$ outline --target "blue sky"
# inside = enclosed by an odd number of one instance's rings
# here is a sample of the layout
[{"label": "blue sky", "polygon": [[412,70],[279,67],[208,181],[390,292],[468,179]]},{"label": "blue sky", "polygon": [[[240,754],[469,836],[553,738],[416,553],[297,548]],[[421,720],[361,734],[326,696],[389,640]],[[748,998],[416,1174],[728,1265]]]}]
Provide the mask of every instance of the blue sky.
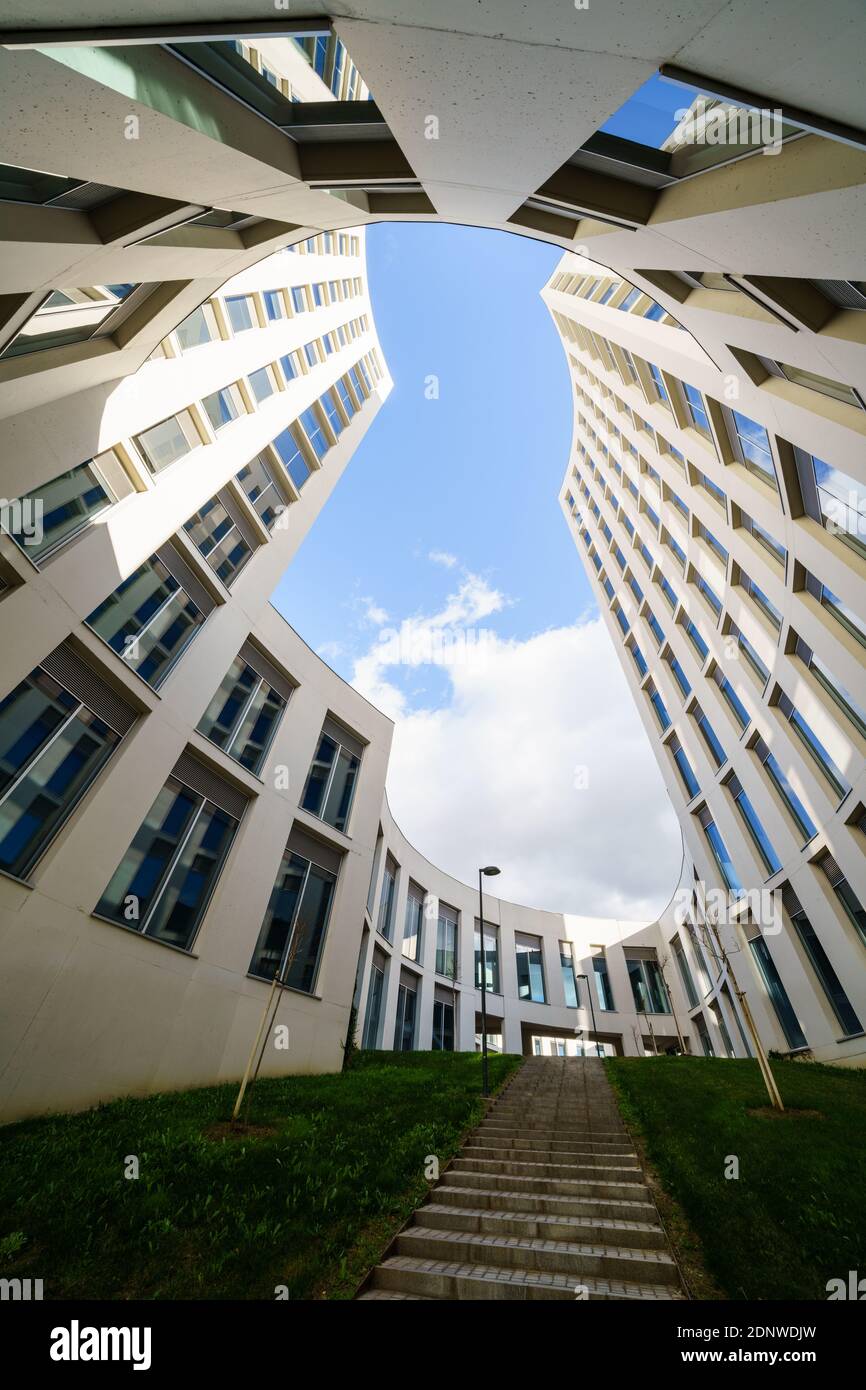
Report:
[{"label": "blue sky", "polygon": [[[427,560],[429,552],[446,552],[494,586],[507,588],[512,603],[497,616],[496,629],[503,637],[525,637],[545,627],[567,623],[594,601],[557,505],[572,433],[568,376],[560,343],[539,292],[562,253],[555,247],[511,234],[462,227],[422,224],[380,224],[367,230],[368,269],[375,320],[395,387],[276,592],[274,603],[303,637],[345,677],[351,675],[352,657],[367,639],[360,620],[366,598],[386,607],[395,593],[406,613],[438,604],[449,589],[449,572]],[[425,398],[425,384],[432,374],[439,379],[439,400]],[[426,690],[442,672],[426,671]]]},{"label": "blue sky", "polygon": [[[335,670],[396,721],[387,785],[391,808],[407,837],[441,868],[470,883],[480,862],[502,864],[502,897],[540,907],[632,920],[653,919],[673,892],[680,861],[680,837],[655,761],[557,500],[568,457],[573,423],[566,358],[540,292],[561,256],[558,249],[517,235],[441,224],[382,224],[367,232],[369,284],[378,331],[395,386],[276,591],[273,602],[298,632]],[[428,398],[430,377],[438,377],[438,399]]]}]

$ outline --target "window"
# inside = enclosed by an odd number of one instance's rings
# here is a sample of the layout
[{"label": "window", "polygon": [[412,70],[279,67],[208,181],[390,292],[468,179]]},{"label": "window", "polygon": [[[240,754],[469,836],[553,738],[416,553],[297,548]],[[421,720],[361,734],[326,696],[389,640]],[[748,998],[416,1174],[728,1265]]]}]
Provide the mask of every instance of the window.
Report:
[{"label": "window", "polygon": [[172,774],[156,799],[94,911],[99,916],[181,949],[190,949],[234,837],[240,819]]},{"label": "window", "polygon": [[703,829],[713,856],[728,889],[734,892],[742,891],[742,886],[724,842],[713,820],[708,808],[704,807],[698,813],[698,819]]},{"label": "window", "polygon": [[225,301],[226,310],[233,333],[237,334],[257,326],[257,320],[254,312],[252,298],[248,295],[228,296]]},{"label": "window", "polygon": [[309,771],[301,803],[303,809],[341,831],[346,832],[361,759],[362,746],[354,737],[331,720],[325,720],[318,747]]},{"label": "window", "polygon": [[862,409],[862,403],[857,394],[850,386],[816,373],[780,362],[771,363],[786,379],[795,384]]},{"label": "window", "polygon": [[801,801],[793,789],[785,772],[762,738],[758,738],[754,745],[754,751],[780,795],[787,809],[792,816],[807,841],[817,834],[817,829]]},{"label": "window", "polygon": [[862,1033],[862,1025],[807,915],[793,891],[787,884],[783,889],[783,901],[805,952],[845,1036]]},{"label": "window", "polygon": [[108,508],[115,499],[101,475],[95,461],[91,459],[41,485],[18,500],[3,507],[3,527],[34,561],[46,557],[59,546],[85,528],[89,522]]},{"label": "window", "polygon": [[750,596],[758,607],[774,628],[778,631],[781,627],[781,615],[763,591],[740,568],[738,576],[738,583]]},{"label": "window", "polygon": [[701,393],[695,388],[683,382],[683,391],[685,396],[687,409],[692,425],[707,437],[712,438],[709,419]]},{"label": "window", "polygon": [[301,313],[306,312],[308,308],[307,299],[304,286],[296,286],[291,289],[291,297],[293,306],[295,313]]},{"label": "window", "polygon": [[572,943],[560,941],[559,945],[560,959],[566,1006],[575,1008],[579,1007],[579,994],[574,964]]},{"label": "window", "polygon": [[515,942],[518,994],[518,998],[546,1004],[541,938],[517,933],[515,937]]},{"label": "window", "polygon": [[671,721],[665,705],[660,695],[651,681],[647,686],[647,693],[662,731],[667,730],[670,726]]},{"label": "window", "polygon": [[281,367],[287,381],[294,379],[298,376],[298,370],[294,353],[290,353],[283,356],[279,359]]},{"label": "window", "polygon": [[378,931],[390,942],[393,926],[393,919],[396,891],[397,872],[398,866],[389,854],[386,860],[383,876],[378,923]]},{"label": "window", "polygon": [[133,724],[135,715],[64,643],[0,702],[0,869],[19,878],[25,878]]},{"label": "window", "polygon": [[673,588],[668,581],[663,575],[659,574],[658,581],[664,595],[673,612],[678,605],[679,600]]},{"label": "window", "polygon": [[280,290],[265,290],[263,293],[263,300],[268,321],[275,321],[284,318],[286,315],[285,307],[282,294]]},{"label": "window", "polygon": [[769,672],[752,644],[745,636],[734,621],[729,618],[727,626],[727,635],[735,637],[738,650],[746,659],[747,664],[754,672],[763,687],[769,679]]},{"label": "window", "polygon": [[788,697],[780,689],[777,702],[780,711],[793,727],[801,742],[824,774],[840,798],[845,796],[850,789],[850,785],[824,746]]},{"label": "window", "polygon": [[741,728],[745,729],[750,723],[750,715],[736,693],[731,683],[722,673],[717,665],[712,672],[712,677],[719,688]]},{"label": "window", "polygon": [[[499,928],[485,921],[484,926],[484,951],[486,971],[486,989],[494,993],[500,993],[499,948]],[[482,983],[481,966],[481,941],[479,927],[476,919],[474,935],[475,965],[475,988],[480,988]]]},{"label": "window", "polygon": [[248,973],[271,980],[276,975],[288,987],[309,993],[313,991],[321,957],[337,880],[337,874],[296,850],[291,837],[283,854]]},{"label": "window", "polygon": [[175,662],[204,622],[206,614],[191,598],[158,555],[154,555],[128,577],[87,618],[87,624],[101,637],[154,689],[158,688]]},{"label": "window", "polygon": [[259,404],[275,392],[272,370],[266,366],[251,373],[248,378],[251,390],[257,404]]},{"label": "window", "polygon": [[321,459],[327,451],[329,446],[318,417],[313,407],[309,407],[300,416],[300,423],[317,458]]},{"label": "window", "polygon": [[197,727],[204,736],[254,774],[260,772],[268,749],[287,704],[287,694],[274,687],[242,654],[232,664]]},{"label": "window", "polygon": [[694,581],[699,591],[709,604],[717,616],[721,613],[722,607],[721,601],[709,584],[700,575],[696,575]]},{"label": "window", "polygon": [[615,1011],[614,999],[605,955],[603,951],[593,956],[593,972],[595,983],[598,1003],[601,1011]]},{"label": "window", "polygon": [[135,443],[152,473],[158,473],[183,457],[201,443],[190,412],[185,409],[146,430],[135,438]]},{"label": "window", "polygon": [[320,399],[320,403],[335,436],[339,437],[344,427],[343,421],[338,408],[332,391],[328,390],[324,392]]},{"label": "window", "polygon": [[725,568],[727,566],[728,552],[725,547],[721,544],[713,533],[705,526],[703,522],[697,521],[695,534],[708,545],[717,558]]},{"label": "window", "polygon": [[786,562],[787,554],[786,548],[778,542],[762,527],[747,514],[740,511],[740,523],[743,528],[748,531],[770,556],[784,567]]},{"label": "window", "polygon": [[435,973],[456,980],[458,915],[456,910],[440,902],[438,915],[435,966]]},{"label": "window", "polygon": [[810,594],[817,599],[852,636],[862,644],[866,646],[866,626],[850,607],[812,574],[806,571],[805,580],[805,587]]},{"label": "window", "polygon": [[668,1014],[671,1010],[660,967],[656,959],[632,958],[626,956],[626,963],[637,1013]]},{"label": "window", "polygon": [[866,911],[859,901],[837,862],[830,854],[826,853],[817,863],[827,878],[840,904],[856,929],[864,945],[866,945]]},{"label": "window", "polygon": [[114,312],[139,286],[132,284],[59,289],[50,292],[15,335],[0,351],[0,358],[15,357],[55,347],[83,342],[109,333],[121,317]]},{"label": "window", "polygon": [[765,938],[760,935],[749,941],[749,946],[789,1047],[793,1049],[807,1047],[807,1042],[777,970]]},{"label": "window", "polygon": [[699,1037],[704,1055],[709,1058],[715,1056],[715,1051],[702,1013],[699,1013],[694,1016],[694,1024]]},{"label": "window", "polygon": [[404,957],[416,962],[420,961],[422,946],[422,927],[424,911],[424,892],[418,886],[410,882],[407,897],[403,938],[401,950]]},{"label": "window", "polygon": [[454,1011],[453,1004],[438,999],[434,1001],[433,1018],[432,1049],[454,1051],[455,1042]]},{"label": "window", "polygon": [[209,303],[200,306],[178,325],[176,333],[180,348],[184,352],[220,338],[213,308]]},{"label": "window", "polygon": [[691,712],[699,728],[713,760],[717,768],[722,766],[727,759],[724,751],[708,719],[699,704],[695,703]]},{"label": "window", "polygon": [[338,379],[335,384],[335,388],[338,394],[348,419],[351,419],[355,413],[356,409],[349,392],[342,379]]},{"label": "window", "polygon": [[689,1008],[696,1008],[699,1003],[699,998],[691,971],[681,942],[678,936],[671,939],[672,950],[687,999]]},{"label": "window", "polygon": [[399,987],[394,1042],[394,1051],[411,1051],[414,1045],[415,1025],[417,1006],[417,991],[414,982],[403,978]]},{"label": "window", "polygon": [[866,553],[866,486],[820,459],[797,450],[798,463],[805,460],[811,467],[818,504],[818,511],[822,523],[829,532],[843,540],[861,555]]},{"label": "window", "polygon": [[765,428],[737,411],[731,411],[734,437],[741,460],[747,468],[775,488],[777,484],[769,438]]},{"label": "window", "polygon": [[385,977],[385,957],[374,959],[371,971],[362,1044],[363,1049],[374,1049],[379,1042]]},{"label": "window", "polygon": [[237,480],[254,509],[266,527],[270,530],[285,507],[264,456],[260,454],[238,472]]},{"label": "window", "polygon": [[235,519],[229,512],[220,497],[213,497],[184,524],[184,529],[202,556],[227,587],[231,585],[252,554],[252,549],[242,534]]},{"label": "window", "polygon": [[648,364],[651,378],[654,385],[658,401],[670,408],[670,402],[667,389],[664,383],[660,369],[653,363]]},{"label": "window", "polygon": [[244,412],[244,407],[237,386],[231,385],[213,392],[202,400],[202,406],[215,433],[229,423],[236,419],[239,414]]},{"label": "window", "polygon": [[674,736],[670,741],[668,745],[678,769],[689,799],[695,797],[700,790],[698,782],[684,751],[678,737]]},{"label": "window", "polygon": [[781,870],[781,863],[758,817],[750,800],[738,778],[734,774],[727,783],[728,789],[735,802],[768,873],[773,874]]},{"label": "window", "polygon": [[300,490],[309,477],[311,470],[304,456],[294,431],[294,427],[289,427],[280,434],[273,442],[273,447],[277,453],[294,485]]},{"label": "window", "polygon": [[687,679],[679,661],[669,654],[668,661],[669,666],[684,697],[687,697],[691,692],[691,687]]},{"label": "window", "polygon": [[697,653],[702,664],[708,654],[708,647],[695,624],[691,619],[687,619],[684,624],[685,631]]},{"label": "window", "polygon": [[866,710],[858,704],[847,690],[832,674],[826,666],[799,636],[796,636],[795,653],[804,663],[818,682],[862,734],[866,734]]}]

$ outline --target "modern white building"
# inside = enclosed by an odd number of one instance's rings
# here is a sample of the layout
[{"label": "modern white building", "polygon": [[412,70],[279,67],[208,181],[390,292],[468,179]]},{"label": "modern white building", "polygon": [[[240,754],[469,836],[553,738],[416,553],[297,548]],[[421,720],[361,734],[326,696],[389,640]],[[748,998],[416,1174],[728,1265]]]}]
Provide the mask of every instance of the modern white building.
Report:
[{"label": "modern white building", "polygon": [[[492,13],[401,3],[262,20],[252,0],[217,0],[204,27],[181,0],[141,27],[101,0],[77,17],[50,3],[0,32],[0,502],[0,648],[4,654],[0,714],[0,1111],[4,1118],[241,1076],[276,970],[289,1048],[266,1048],[265,1072],[338,1069],[356,1006],[358,1040],[375,1047],[473,1047],[481,1029],[478,886],[456,883],[405,841],[384,799],[391,724],[320,661],[269,604],[269,597],[392,386],[371,319],[362,228],[384,218],[462,221],[542,238],[567,253],[544,294],[567,353],[574,392],[574,439],[561,499],[684,827],[683,875],[658,923],[601,922],[484,899],[490,1040],[509,1051],[604,1049],[640,1054],[673,1048],[746,1056],[751,1046],[721,942],[767,1047],[850,1064],[863,1062],[866,562],[862,542],[866,376],[866,123],[858,64],[865,19],[844,0],[824,6],[805,65],[790,33],[790,0],[717,6],[697,0],[620,10],[506,3]],[[644,140],[640,122],[660,72],[691,118]]]}]

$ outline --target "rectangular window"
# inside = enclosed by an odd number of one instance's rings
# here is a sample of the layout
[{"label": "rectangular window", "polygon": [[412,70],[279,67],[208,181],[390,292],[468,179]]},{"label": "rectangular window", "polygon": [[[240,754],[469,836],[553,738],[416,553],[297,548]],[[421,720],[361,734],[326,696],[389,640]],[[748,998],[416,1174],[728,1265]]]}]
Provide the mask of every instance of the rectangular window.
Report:
[{"label": "rectangular window", "polygon": [[146,430],[134,438],[135,442],[151,472],[155,474],[170,466],[200,444],[200,439],[189,411],[183,410]]},{"label": "rectangular window", "polygon": [[708,809],[704,808],[696,814],[703,829],[714,859],[718,867],[727,888],[733,892],[741,892],[742,884],[734,868],[733,863],[720,833],[717,828]]},{"label": "rectangular window", "polygon": [[515,942],[518,994],[518,998],[540,1003],[546,1003],[545,987],[541,938],[522,934],[515,934]]},{"label": "rectangular window", "polygon": [[661,370],[654,364],[648,363],[651,378],[654,385],[658,401],[667,406],[670,410],[670,402],[668,393],[662,377]]},{"label": "rectangular window", "polygon": [[248,378],[251,390],[257,404],[261,403],[273,394],[275,390],[271,368],[266,366],[251,372]]},{"label": "rectangular window", "polygon": [[672,1012],[659,965],[656,960],[626,957],[626,964],[632,989],[635,1006],[637,1013],[666,1014]]},{"label": "rectangular window", "polygon": [[454,1051],[455,1042],[454,1011],[453,1004],[440,1000],[434,1000],[433,1021],[432,1050]]},{"label": "rectangular window", "polygon": [[364,1049],[375,1049],[379,1041],[385,978],[385,964],[383,959],[381,963],[377,960],[372,964],[362,1045]]},{"label": "rectangular window", "polygon": [[335,435],[339,437],[344,427],[343,421],[339,411],[332,391],[328,390],[324,392],[320,399],[320,404]]},{"label": "rectangular window", "polygon": [[311,765],[301,802],[302,808],[341,831],[346,832],[361,759],[361,744],[330,721],[326,721],[315,756]]},{"label": "rectangular window", "polygon": [[818,862],[818,865],[827,878],[840,904],[856,929],[862,942],[866,946],[866,911],[859,901],[837,862],[830,854],[826,852]]},{"label": "rectangular window", "polygon": [[437,925],[437,937],[435,961],[435,973],[453,980],[456,979],[458,916],[457,911],[440,901]]},{"label": "rectangular window", "polygon": [[219,497],[213,497],[184,524],[184,529],[204,559],[226,586],[230,587],[252,554],[252,549],[242,534],[235,520]]},{"label": "rectangular window", "polygon": [[[23,496],[19,501],[4,506],[4,528],[34,562],[47,556],[55,549],[78,533],[116,501],[92,459],[52,479]],[[41,523],[38,529],[32,525],[32,518]]]},{"label": "rectangular window", "polygon": [[300,491],[310,475],[311,469],[305,458],[294,432],[294,427],[288,427],[273,442],[273,447],[280,458],[287,473],[296,487]]},{"label": "rectangular window", "polygon": [[284,681],[282,691],[274,687],[242,654],[232,664],[197,727],[202,734],[252,773],[259,773],[287,703],[287,694]]},{"label": "rectangular window", "polygon": [[805,911],[791,889],[787,885],[783,890],[783,901],[790,914],[792,922],[806,954],[845,1036],[852,1036],[862,1032],[862,1025],[830,960]]},{"label": "rectangular window", "polygon": [[789,1047],[793,1049],[807,1047],[807,1042],[771,955],[766,939],[760,935],[749,941],[749,946]]},{"label": "rectangular window", "polygon": [[847,780],[817,736],[784,692],[778,691],[778,709],[792,726],[801,742],[841,799],[850,789],[850,784]]},{"label": "rectangular window", "polygon": [[605,954],[601,952],[593,955],[593,971],[599,1007],[601,1011],[615,1011],[614,999]]},{"label": "rectangular window", "polygon": [[309,993],[313,992],[325,938],[337,880],[337,874],[295,850],[291,837],[282,857],[248,973],[270,980],[276,976],[290,988]]},{"label": "rectangular window", "polygon": [[713,760],[717,768],[721,767],[727,759],[726,755],[710,723],[700,705],[696,703],[693,707],[691,713],[699,728]]},{"label": "rectangular window", "polygon": [[787,553],[786,548],[777,541],[762,527],[747,514],[740,510],[740,523],[743,528],[748,531],[770,556],[784,567],[786,563]]},{"label": "rectangular window", "polygon": [[206,615],[183,588],[159,556],[153,555],[123,582],[86,619],[87,624],[101,637],[154,689],[158,687],[205,620]]},{"label": "rectangular window", "polygon": [[561,967],[566,1006],[574,1008],[579,1007],[579,995],[574,963],[572,943],[560,941],[559,946]]},{"label": "rectangular window", "polygon": [[395,1028],[394,1051],[411,1051],[414,1045],[417,1004],[417,991],[415,985],[403,978],[399,987]]},{"label": "rectangular window", "polygon": [[286,317],[285,307],[282,294],[280,290],[266,290],[262,293],[267,317],[269,321],[276,321]]},{"label": "rectangular window", "polygon": [[327,451],[329,446],[324,434],[320,421],[313,407],[310,407],[299,416],[300,423],[317,458],[321,459]]},{"label": "rectangular window", "polygon": [[678,769],[689,799],[691,799],[697,795],[700,789],[699,784],[683,749],[678,737],[674,736],[670,741],[668,745]]},{"label": "rectangular window", "polygon": [[55,651],[0,702],[0,869],[22,879],[28,874],[135,721],[134,712],[64,645]]},{"label": "rectangular window", "polygon": [[418,886],[410,882],[407,895],[403,939],[401,949],[403,956],[415,962],[420,961],[422,948],[422,929],[424,910],[424,892]]},{"label": "rectangular window", "polygon": [[291,288],[291,297],[293,306],[295,313],[302,313],[307,311],[308,307],[307,299],[304,286],[297,286]]},{"label": "rectangular window", "polygon": [[719,688],[741,728],[746,729],[750,722],[750,717],[744,705],[737,695],[730,681],[722,675],[720,668],[716,666],[712,672],[712,677]]},{"label": "rectangular window", "polygon": [[698,1008],[699,999],[692,974],[681,942],[678,937],[673,937],[671,943],[674,957],[687,999],[689,1008]]},{"label": "rectangular window", "polygon": [[773,486],[777,487],[776,476],[768,434],[765,428],[737,411],[731,411],[734,431],[734,436],[742,461],[748,469]]},{"label": "rectangular window", "polygon": [[392,938],[394,907],[396,894],[396,886],[398,866],[389,854],[386,860],[383,876],[379,910],[378,931],[390,942]]},{"label": "rectangular window", "polygon": [[257,320],[254,312],[252,298],[248,295],[228,296],[225,301],[226,310],[233,333],[238,334],[257,326]]},{"label": "rectangular window", "polygon": [[711,439],[711,432],[709,420],[701,393],[695,388],[683,382],[683,389],[686,400],[687,408],[692,425],[707,437]]},{"label": "rectangular window", "polygon": [[773,874],[781,870],[781,863],[744,788],[736,776],[731,776],[727,783],[729,791],[735,802],[742,818],[768,873]]},{"label": "rectangular window", "polygon": [[201,792],[194,790],[173,774],[165,783],[94,911],[97,915],[184,950],[190,949],[236,832],[239,820]]},{"label": "rectangular window", "polygon": [[218,433],[223,427],[237,418],[239,414],[244,413],[244,406],[238,388],[233,384],[213,392],[202,400],[202,406],[214,432]]},{"label": "rectangular window", "polygon": [[817,834],[817,830],[802,802],[794,791],[784,770],[767,745],[762,739],[758,738],[754,745],[754,751],[780,795],[785,805],[807,841]]},{"label": "rectangular window", "polygon": [[285,506],[271,474],[269,464],[261,453],[237,473],[236,477],[249,501],[267,529],[271,530]]},{"label": "rectangular window", "polygon": [[184,352],[219,338],[219,334],[213,307],[207,303],[196,309],[177,326],[176,333],[180,348]]},{"label": "rectangular window", "polygon": [[[486,990],[500,994],[499,944],[499,928],[491,923],[484,922],[484,949],[486,972]],[[482,980],[481,969],[481,941],[479,927],[476,920],[474,935],[475,967],[475,987],[480,989]]]}]

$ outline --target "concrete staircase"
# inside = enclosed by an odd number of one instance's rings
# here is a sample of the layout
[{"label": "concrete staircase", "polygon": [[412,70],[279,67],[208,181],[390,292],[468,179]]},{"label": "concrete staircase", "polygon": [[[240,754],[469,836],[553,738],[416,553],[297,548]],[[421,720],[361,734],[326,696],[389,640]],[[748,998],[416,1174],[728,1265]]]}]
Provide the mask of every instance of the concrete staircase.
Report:
[{"label": "concrete staircase", "polygon": [[680,1277],[600,1059],[528,1058],[491,1107],[483,1120],[365,1282],[359,1300],[592,1299],[684,1299]]}]

